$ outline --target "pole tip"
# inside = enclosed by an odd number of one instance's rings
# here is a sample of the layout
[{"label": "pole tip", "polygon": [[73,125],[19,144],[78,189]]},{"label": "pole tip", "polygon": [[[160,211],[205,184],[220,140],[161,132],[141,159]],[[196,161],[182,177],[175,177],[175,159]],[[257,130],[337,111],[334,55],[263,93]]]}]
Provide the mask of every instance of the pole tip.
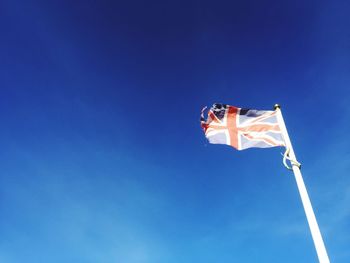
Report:
[{"label": "pole tip", "polygon": [[279,104],[275,104],[274,106],[274,110],[281,109],[281,106]]}]

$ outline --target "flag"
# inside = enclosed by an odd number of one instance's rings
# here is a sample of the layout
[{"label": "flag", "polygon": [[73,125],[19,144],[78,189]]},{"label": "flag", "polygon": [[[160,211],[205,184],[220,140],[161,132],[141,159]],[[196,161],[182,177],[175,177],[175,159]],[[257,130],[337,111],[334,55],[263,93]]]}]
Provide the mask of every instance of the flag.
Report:
[{"label": "flag", "polygon": [[277,111],[267,111],[239,108],[223,104],[215,103],[208,112],[207,120],[205,120],[204,115],[205,108],[203,108],[201,116],[201,126],[203,129],[206,137],[210,143],[217,144],[224,144],[229,145],[239,150],[255,147],[260,148],[264,148],[280,146],[285,146],[280,126],[277,117]]}]

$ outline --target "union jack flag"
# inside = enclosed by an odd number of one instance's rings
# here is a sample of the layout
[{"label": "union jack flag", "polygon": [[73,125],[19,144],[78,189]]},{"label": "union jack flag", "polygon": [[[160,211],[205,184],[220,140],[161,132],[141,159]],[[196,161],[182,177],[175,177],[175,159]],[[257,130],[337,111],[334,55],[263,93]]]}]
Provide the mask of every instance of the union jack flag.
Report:
[{"label": "union jack flag", "polygon": [[209,142],[215,144],[227,144],[239,150],[255,147],[260,148],[264,148],[280,146],[285,146],[281,130],[278,121],[276,111],[265,111],[239,108],[223,104],[216,103],[209,109],[207,120],[204,119],[204,112],[207,107],[203,108],[201,116],[201,125]]}]

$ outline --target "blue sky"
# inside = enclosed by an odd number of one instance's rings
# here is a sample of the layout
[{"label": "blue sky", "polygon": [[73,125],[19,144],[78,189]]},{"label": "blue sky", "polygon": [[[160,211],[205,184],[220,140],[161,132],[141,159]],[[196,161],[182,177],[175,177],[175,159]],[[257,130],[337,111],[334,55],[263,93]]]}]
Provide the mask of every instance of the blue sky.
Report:
[{"label": "blue sky", "polygon": [[198,123],[202,106],[218,102],[249,108],[271,109],[275,103],[280,103],[311,199],[331,261],[341,263],[349,262],[350,225],[349,132],[350,36],[349,1],[343,1],[49,1],[4,1],[0,2],[0,63],[1,69],[0,128],[0,261],[6,263],[39,262],[172,263],[203,262],[318,262],[293,175],[283,167],[279,148],[238,151],[223,145],[210,145],[206,141]]}]

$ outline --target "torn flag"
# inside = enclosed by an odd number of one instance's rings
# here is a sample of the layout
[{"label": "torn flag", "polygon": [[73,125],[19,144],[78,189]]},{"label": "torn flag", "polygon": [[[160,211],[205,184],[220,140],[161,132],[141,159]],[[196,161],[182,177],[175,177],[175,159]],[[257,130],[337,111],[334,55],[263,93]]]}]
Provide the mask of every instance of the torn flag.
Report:
[{"label": "torn flag", "polygon": [[201,116],[201,125],[209,142],[215,144],[224,144],[229,145],[239,150],[255,147],[260,148],[264,148],[280,146],[285,146],[281,130],[278,121],[276,111],[265,111],[239,108],[223,104],[216,103],[209,109],[207,120],[205,120],[204,115],[205,108],[203,108]]}]

